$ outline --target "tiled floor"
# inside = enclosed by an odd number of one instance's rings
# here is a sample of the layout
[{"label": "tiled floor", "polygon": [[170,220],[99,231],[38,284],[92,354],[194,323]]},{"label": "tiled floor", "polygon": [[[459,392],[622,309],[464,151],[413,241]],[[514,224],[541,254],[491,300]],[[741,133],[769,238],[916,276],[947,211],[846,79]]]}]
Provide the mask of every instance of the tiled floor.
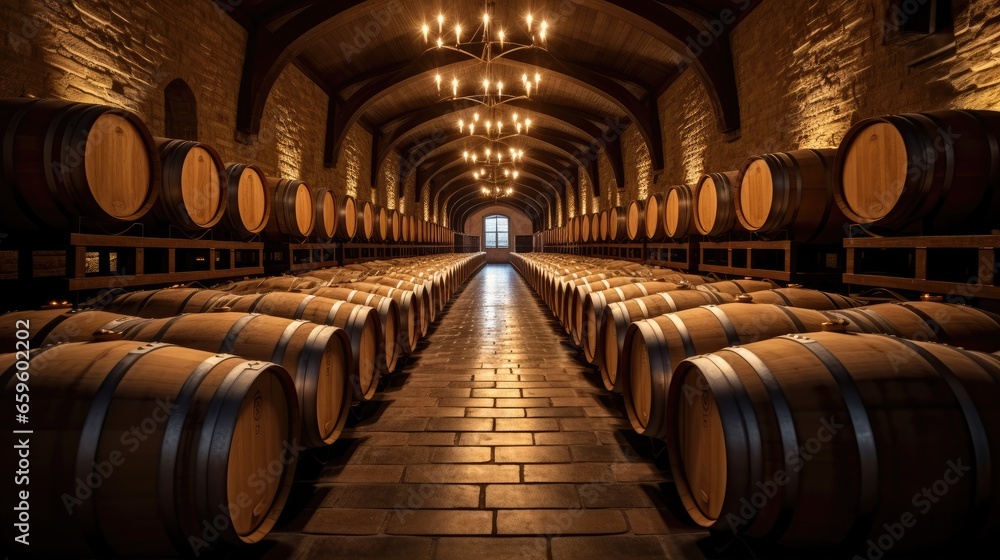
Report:
[{"label": "tiled floor", "polygon": [[547,309],[509,265],[489,265],[477,274],[453,300],[428,339],[376,400],[359,408],[353,428],[333,448],[302,457],[295,488],[280,529],[254,550],[268,558],[449,559],[624,559],[701,558],[704,534],[663,507],[671,491],[664,453],[654,443],[634,435],[623,418],[620,401],[605,394],[593,372],[581,362]]}]

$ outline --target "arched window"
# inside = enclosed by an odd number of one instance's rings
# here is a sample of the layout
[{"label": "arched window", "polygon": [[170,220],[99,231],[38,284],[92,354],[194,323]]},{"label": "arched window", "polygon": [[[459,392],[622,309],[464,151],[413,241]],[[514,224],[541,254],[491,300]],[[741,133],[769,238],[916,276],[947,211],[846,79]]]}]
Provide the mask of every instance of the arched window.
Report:
[{"label": "arched window", "polygon": [[196,99],[190,87],[181,79],[174,79],[165,89],[165,136],[174,139],[197,140],[198,132]]},{"label": "arched window", "polygon": [[490,249],[504,249],[509,248],[509,217],[501,215],[492,215],[485,218],[484,229],[485,248]]}]

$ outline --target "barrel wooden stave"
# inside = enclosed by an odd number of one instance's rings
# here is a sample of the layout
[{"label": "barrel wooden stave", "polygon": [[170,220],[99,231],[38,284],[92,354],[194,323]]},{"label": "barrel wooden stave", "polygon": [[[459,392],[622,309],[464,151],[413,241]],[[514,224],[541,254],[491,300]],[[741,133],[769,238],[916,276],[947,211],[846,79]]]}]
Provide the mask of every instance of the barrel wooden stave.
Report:
[{"label": "barrel wooden stave", "polygon": [[158,225],[169,225],[190,231],[199,231],[211,228],[221,221],[228,205],[228,187],[227,172],[219,153],[209,145],[193,141],[162,138],[154,138],[160,155],[162,178],[160,185],[161,192],[151,211]]},{"label": "barrel wooden stave", "polygon": [[223,228],[233,232],[243,239],[250,239],[263,231],[271,218],[272,197],[268,193],[266,176],[261,169],[255,166],[236,163],[226,167],[226,177],[228,201],[225,209],[225,213],[220,223]]}]

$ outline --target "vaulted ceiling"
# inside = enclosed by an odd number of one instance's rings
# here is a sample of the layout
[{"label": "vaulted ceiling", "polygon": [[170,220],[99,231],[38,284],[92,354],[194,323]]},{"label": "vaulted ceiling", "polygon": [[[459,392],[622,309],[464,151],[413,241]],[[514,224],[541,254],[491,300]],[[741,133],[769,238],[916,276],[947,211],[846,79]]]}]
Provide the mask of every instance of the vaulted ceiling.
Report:
[{"label": "vaulted ceiling", "polygon": [[[576,186],[581,167],[597,195],[603,189],[597,170],[597,153],[606,153],[619,186],[624,184],[623,158],[618,137],[623,128],[633,123],[650,152],[654,175],[665,167],[657,98],[686,69],[696,72],[706,86],[720,131],[738,131],[740,118],[729,33],[761,0],[495,0],[494,18],[522,22],[526,13],[552,22],[546,50],[522,50],[495,66],[499,72],[511,74],[510,84],[527,68],[542,68],[544,85],[530,101],[516,102],[519,111],[533,120],[531,134],[524,141],[526,162],[514,195],[507,203],[527,213],[541,230],[547,210],[564,197],[567,182]],[[461,227],[464,217],[486,203],[469,173],[455,165],[457,155],[469,142],[455,128],[456,112],[472,113],[468,102],[441,102],[432,78],[437,69],[447,76],[475,73],[477,61],[448,50],[426,49],[419,28],[442,12],[452,21],[480,22],[486,4],[481,0],[242,0],[229,13],[249,34],[238,108],[238,131],[249,136],[258,133],[265,102],[279,75],[291,63],[300,68],[330,96],[324,162],[335,167],[350,128],[357,123],[373,133],[372,185],[383,162],[394,151],[401,155],[401,182],[416,174],[418,198],[424,185],[430,185],[431,200],[446,206],[450,224]]]}]

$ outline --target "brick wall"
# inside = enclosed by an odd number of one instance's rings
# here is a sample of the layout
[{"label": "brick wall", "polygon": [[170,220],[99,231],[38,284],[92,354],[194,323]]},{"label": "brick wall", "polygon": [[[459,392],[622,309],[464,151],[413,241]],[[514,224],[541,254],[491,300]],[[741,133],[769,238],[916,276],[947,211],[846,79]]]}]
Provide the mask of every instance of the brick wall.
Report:
[{"label": "brick wall", "polygon": [[509,207],[496,205],[484,208],[467,218],[464,225],[465,234],[480,236],[481,248],[486,241],[483,235],[484,217],[496,214],[504,215],[510,218],[510,247],[506,249],[484,249],[487,254],[487,262],[494,263],[509,263],[509,254],[514,251],[515,235],[531,235],[533,231],[530,218],[525,214]]}]

